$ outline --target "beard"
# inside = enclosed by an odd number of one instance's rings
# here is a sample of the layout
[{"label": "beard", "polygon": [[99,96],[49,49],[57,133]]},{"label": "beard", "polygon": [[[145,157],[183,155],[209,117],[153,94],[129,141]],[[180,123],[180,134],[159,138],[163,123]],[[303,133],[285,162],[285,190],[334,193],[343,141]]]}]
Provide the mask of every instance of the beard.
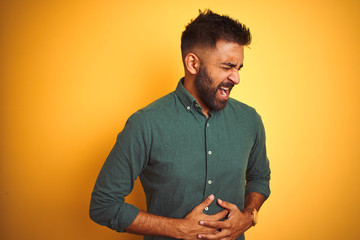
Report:
[{"label": "beard", "polygon": [[234,84],[227,84],[223,82],[218,85],[217,87],[213,87],[214,80],[210,77],[205,67],[202,65],[203,67],[200,66],[199,72],[197,76],[195,78],[195,87],[202,101],[208,106],[210,110],[217,110],[215,111],[221,110],[225,108],[227,103],[227,100],[218,99],[216,95],[221,86],[228,87],[230,87],[229,93]]}]

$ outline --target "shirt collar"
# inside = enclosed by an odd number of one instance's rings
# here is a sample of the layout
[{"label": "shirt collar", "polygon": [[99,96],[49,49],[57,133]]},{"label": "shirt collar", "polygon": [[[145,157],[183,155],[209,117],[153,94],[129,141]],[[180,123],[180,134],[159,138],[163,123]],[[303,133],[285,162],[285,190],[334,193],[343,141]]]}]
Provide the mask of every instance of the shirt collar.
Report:
[{"label": "shirt collar", "polygon": [[196,99],[187,91],[183,85],[184,78],[181,78],[179,82],[175,91],[175,93],[178,97],[186,109],[189,110],[192,106],[193,105],[197,104]]},{"label": "shirt collar", "polygon": [[[182,103],[186,109],[188,111],[189,111],[193,108],[195,108],[199,113],[203,114],[201,106],[197,103],[196,99],[187,91],[183,85],[184,79],[185,78],[181,78],[179,82],[175,91],[175,93],[179,98]],[[213,116],[217,111],[213,110],[210,110],[209,113],[209,117]]]}]

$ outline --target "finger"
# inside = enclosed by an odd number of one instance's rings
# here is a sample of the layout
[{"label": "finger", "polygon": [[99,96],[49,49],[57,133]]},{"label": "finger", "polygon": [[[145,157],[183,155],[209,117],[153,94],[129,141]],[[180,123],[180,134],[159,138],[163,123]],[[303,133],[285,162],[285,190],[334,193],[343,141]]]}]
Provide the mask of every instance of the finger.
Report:
[{"label": "finger", "polygon": [[218,231],[218,232],[207,234],[202,233],[197,236],[200,239],[219,240],[220,239],[227,239],[228,236],[229,238],[229,233],[226,231]]},{"label": "finger", "polygon": [[229,211],[225,209],[220,212],[212,215],[208,215],[208,220],[219,220],[225,218],[229,212]]},{"label": "finger", "polygon": [[237,210],[239,208],[234,204],[230,203],[226,201],[224,201],[220,199],[217,200],[217,201],[220,206],[231,211],[233,210]]},{"label": "finger", "polygon": [[202,234],[214,234],[220,231],[217,229],[210,228],[205,226],[201,226],[203,227],[197,230],[198,234],[200,232]]},{"label": "finger", "polygon": [[231,225],[229,221],[228,220],[222,221],[205,220],[201,220],[200,222],[199,220],[199,224],[203,226],[206,226],[211,228],[220,229],[227,229],[231,227]]},{"label": "finger", "polygon": [[210,195],[201,203],[197,206],[194,208],[200,211],[203,211],[205,208],[206,207],[210,205],[213,201],[215,198],[213,194]]}]

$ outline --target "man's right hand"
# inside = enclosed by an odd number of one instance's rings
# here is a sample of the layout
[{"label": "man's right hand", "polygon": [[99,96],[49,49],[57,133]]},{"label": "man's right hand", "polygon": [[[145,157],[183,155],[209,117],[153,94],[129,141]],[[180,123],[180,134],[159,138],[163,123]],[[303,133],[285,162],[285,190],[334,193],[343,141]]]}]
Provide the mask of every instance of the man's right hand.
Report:
[{"label": "man's right hand", "polygon": [[209,195],[203,202],[198,205],[187,215],[185,217],[181,222],[181,224],[177,227],[180,234],[177,238],[188,240],[198,239],[198,233],[213,233],[219,231],[216,229],[199,225],[199,220],[213,220],[217,221],[222,219],[226,217],[229,211],[225,209],[217,214],[212,215],[208,215],[203,213],[204,209],[210,205],[214,200],[215,198],[213,194]]},{"label": "man's right hand", "polygon": [[218,221],[226,217],[229,211],[225,209],[217,214],[212,215],[208,215],[203,213],[204,209],[210,205],[214,200],[215,196],[211,194],[201,203],[194,208],[191,212],[186,215],[184,219],[180,219],[170,218],[154,215],[143,211],[140,211],[131,225],[125,229],[127,232],[144,235],[163,236],[187,240],[193,240],[198,239],[198,234],[207,234],[216,233],[218,229],[207,226],[200,225],[199,221],[209,220]]}]

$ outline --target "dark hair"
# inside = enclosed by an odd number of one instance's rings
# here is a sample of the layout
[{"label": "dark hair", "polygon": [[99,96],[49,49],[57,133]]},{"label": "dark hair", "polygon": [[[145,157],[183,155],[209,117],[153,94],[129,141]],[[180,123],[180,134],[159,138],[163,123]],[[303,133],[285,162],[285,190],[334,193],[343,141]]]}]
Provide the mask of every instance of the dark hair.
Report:
[{"label": "dark hair", "polygon": [[221,39],[226,41],[233,42],[237,43],[244,46],[249,45],[251,41],[251,37],[250,30],[244,25],[237,20],[235,20],[226,15],[221,15],[214,13],[210,10],[206,10],[203,12],[199,9],[199,16],[188,24],[182,34],[181,41],[181,49],[183,57],[192,49],[196,46],[206,48],[215,49],[217,41]]}]

